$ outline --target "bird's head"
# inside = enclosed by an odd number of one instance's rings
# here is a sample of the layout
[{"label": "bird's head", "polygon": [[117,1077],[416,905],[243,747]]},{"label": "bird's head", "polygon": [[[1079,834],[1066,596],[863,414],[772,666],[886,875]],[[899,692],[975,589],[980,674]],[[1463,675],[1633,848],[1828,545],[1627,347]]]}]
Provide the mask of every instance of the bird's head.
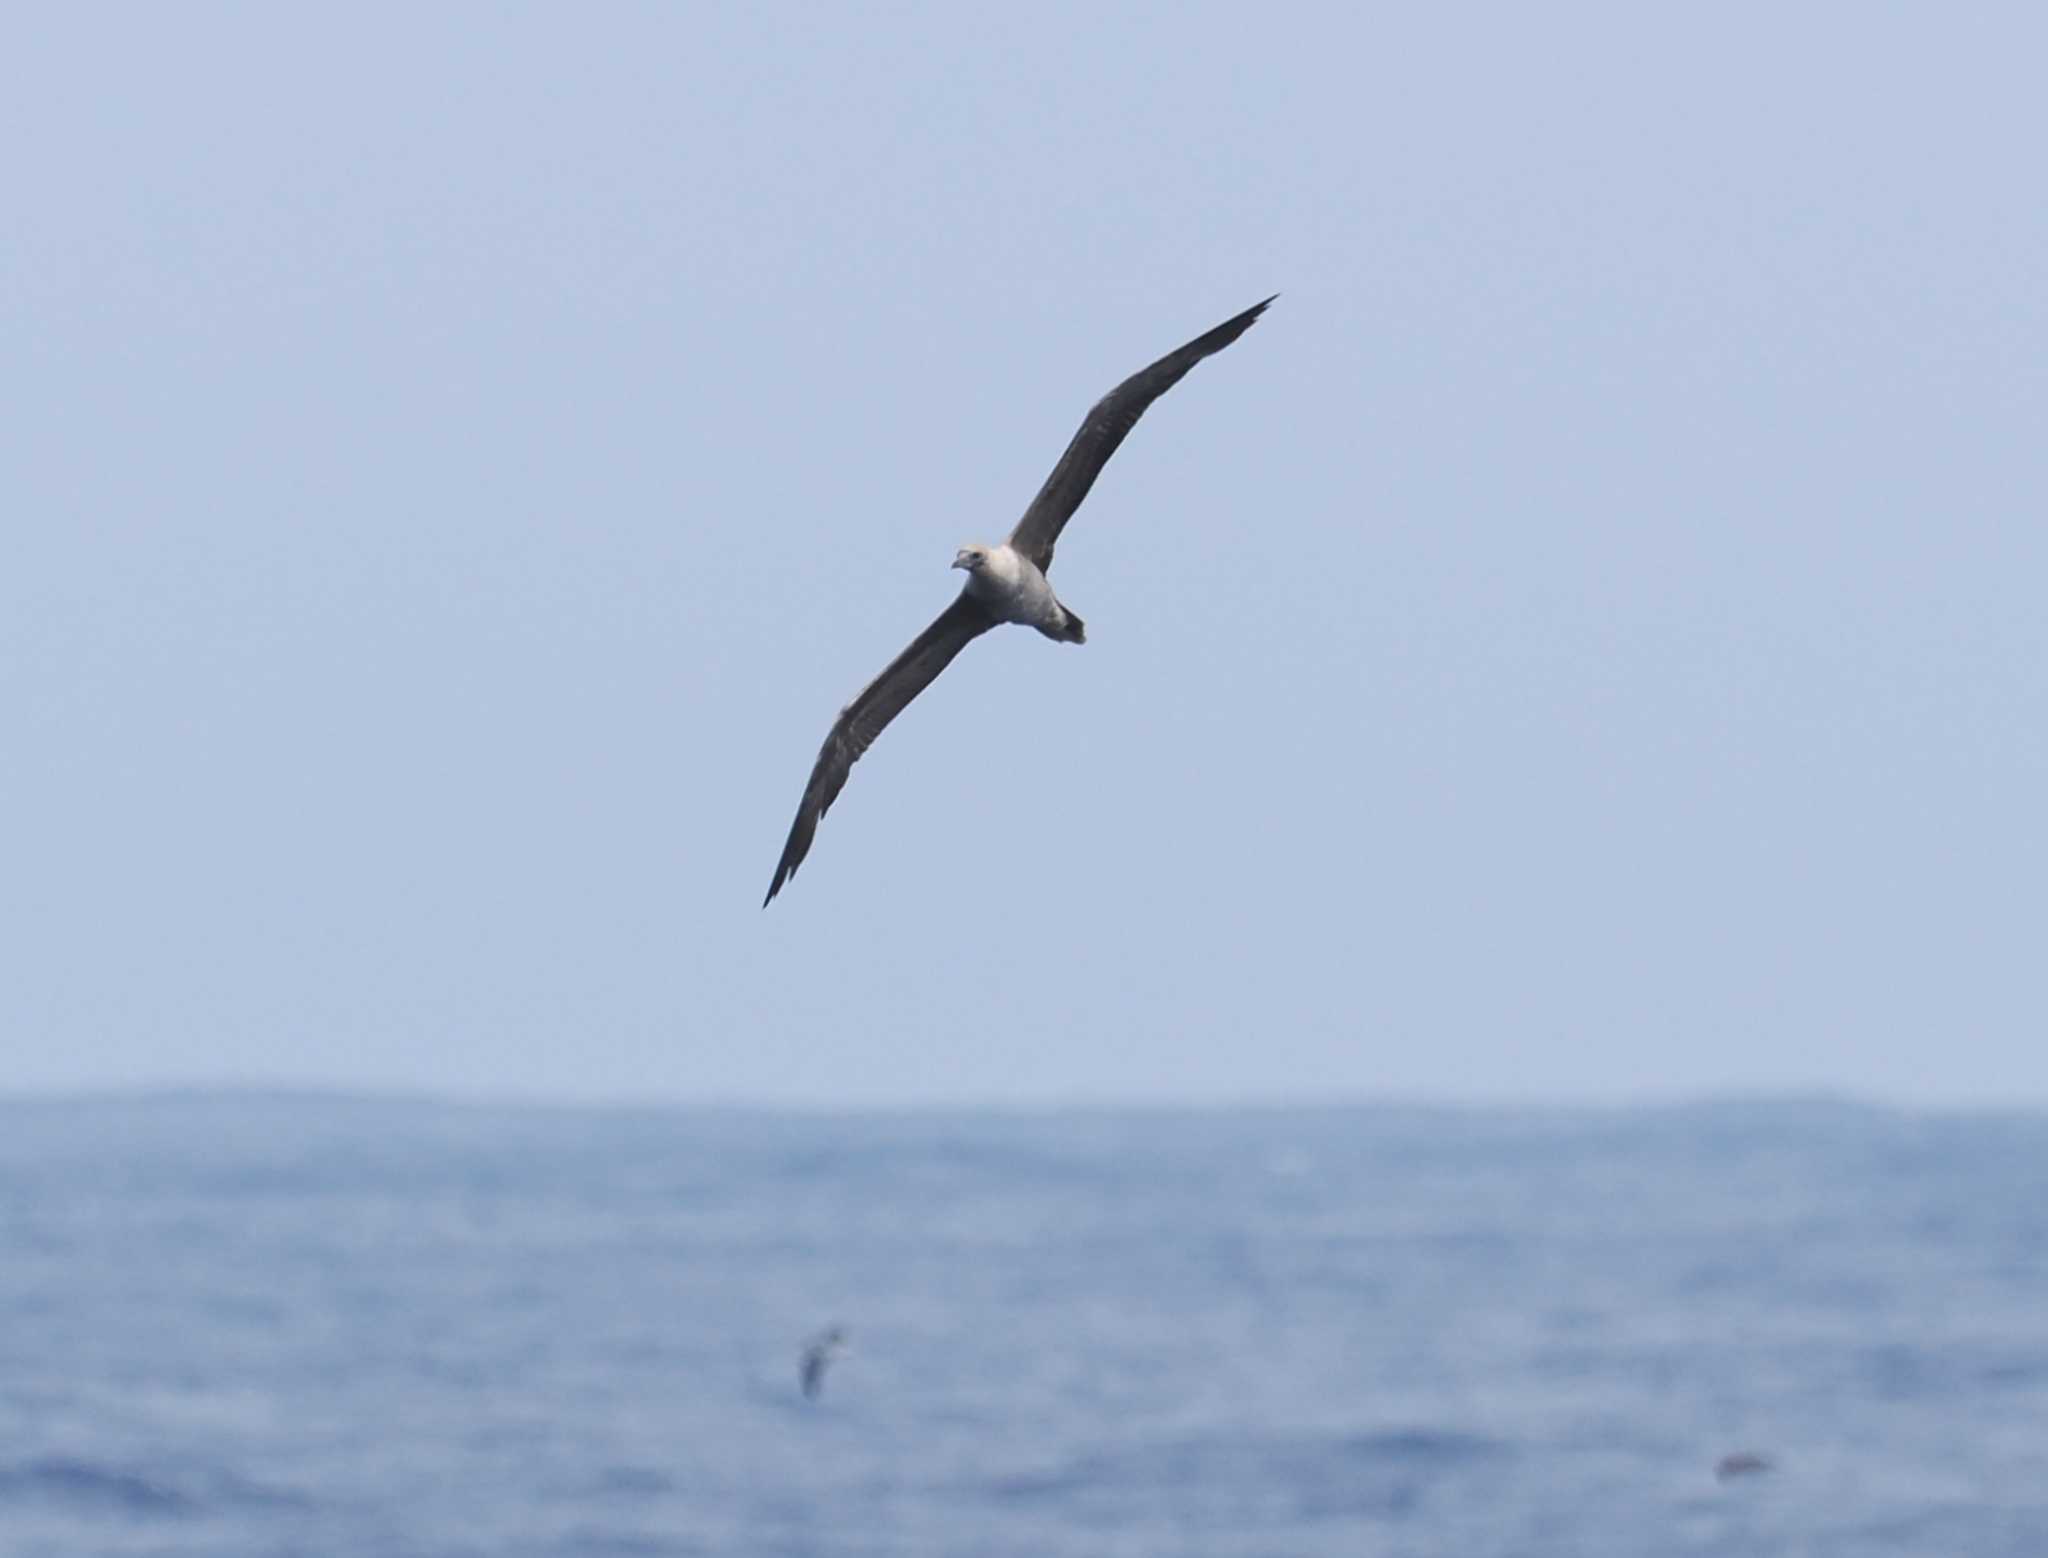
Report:
[{"label": "bird's head", "polygon": [[951,566],[957,569],[963,569],[973,574],[985,567],[989,557],[989,549],[985,546],[977,543],[964,546],[959,549]]}]

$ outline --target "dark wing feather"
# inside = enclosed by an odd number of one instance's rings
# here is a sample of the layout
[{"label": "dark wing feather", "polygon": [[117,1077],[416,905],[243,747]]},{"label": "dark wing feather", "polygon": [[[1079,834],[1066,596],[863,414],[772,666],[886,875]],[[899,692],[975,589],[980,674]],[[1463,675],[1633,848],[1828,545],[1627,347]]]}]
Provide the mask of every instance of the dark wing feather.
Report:
[{"label": "dark wing feather", "polygon": [[1008,540],[1043,571],[1050,568],[1055,545],[1064,525],[1082,503],[1102,469],[1150,404],[1179,381],[1197,362],[1233,343],[1274,301],[1271,297],[1165,356],[1121,383],[1093,407]]},{"label": "dark wing feather", "polygon": [[844,787],[851,768],[883,730],[905,707],[932,683],[964,646],[997,623],[964,589],[962,593],[840,713],[819,752],[763,905],[764,909],[808,855],[818,823]]}]

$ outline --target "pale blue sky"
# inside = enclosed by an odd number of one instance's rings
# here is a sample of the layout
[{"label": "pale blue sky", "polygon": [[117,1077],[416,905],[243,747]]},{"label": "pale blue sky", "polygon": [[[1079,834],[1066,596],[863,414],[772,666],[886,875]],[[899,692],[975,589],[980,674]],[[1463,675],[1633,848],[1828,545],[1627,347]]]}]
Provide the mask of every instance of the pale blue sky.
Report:
[{"label": "pale blue sky", "polygon": [[[2040,12],[1915,7],[1104,9],[1041,7],[47,7],[7,24],[0,110],[0,458],[10,539],[0,579],[0,1090],[239,1082],[790,1103],[1387,1097],[1614,1100],[1814,1087],[1911,1102],[2048,1101],[2048,214]],[[1144,362],[1275,290],[1267,318],[1153,407],[1066,534],[1053,578],[1091,630],[1081,650],[1012,630],[976,644],[861,763],[791,890],[758,908],[805,774],[832,714],[951,597],[955,546],[1006,532],[1095,396]]]}]

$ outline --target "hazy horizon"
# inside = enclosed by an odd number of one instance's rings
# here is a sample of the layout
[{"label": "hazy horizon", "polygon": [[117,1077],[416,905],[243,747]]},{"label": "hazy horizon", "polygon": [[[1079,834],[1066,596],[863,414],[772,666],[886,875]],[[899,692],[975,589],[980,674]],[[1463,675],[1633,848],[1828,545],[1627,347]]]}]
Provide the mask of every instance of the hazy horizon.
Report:
[{"label": "hazy horizon", "polygon": [[2048,1119],[2048,1103],[1910,1102],[1844,1092],[1724,1092],[1619,1099],[1396,1095],[1174,1097],[1155,1094],[1007,1098],[995,1096],[888,1102],[693,1096],[639,1096],[413,1088],[310,1083],[208,1082],[13,1090],[0,1088],[0,1105],[308,1105],[421,1107],[484,1112],[557,1111],[594,1114],[927,1117],[1185,1115],[1445,1115],[1620,1118],[1661,1114],[1875,1114],[1898,1117]]}]

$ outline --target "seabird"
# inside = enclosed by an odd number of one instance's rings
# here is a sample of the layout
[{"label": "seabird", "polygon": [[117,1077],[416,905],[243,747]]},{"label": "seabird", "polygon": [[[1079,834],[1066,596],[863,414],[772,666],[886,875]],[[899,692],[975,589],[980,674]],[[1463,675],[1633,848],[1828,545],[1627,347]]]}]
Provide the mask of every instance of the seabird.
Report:
[{"label": "seabird", "polygon": [[762,907],[772,900],[807,857],[818,823],[844,787],[851,768],[888,724],[943,671],[968,642],[1004,622],[1026,625],[1059,643],[1084,643],[1085,623],[1056,597],[1046,578],[1061,531],[1085,498],[1098,475],[1149,405],[1186,375],[1197,362],[1234,342],[1271,305],[1270,297],[1142,369],[1112,390],[1093,407],[1035,498],[1004,543],[995,546],[973,543],[959,548],[952,565],[969,575],[958,597],[839,714],[818,754]]},{"label": "seabird", "polygon": [[821,1392],[825,1374],[829,1365],[845,1352],[847,1344],[844,1329],[836,1326],[821,1333],[807,1344],[802,1355],[800,1367],[800,1383],[803,1394],[808,1399],[816,1399]]},{"label": "seabird", "polygon": [[1724,1455],[1715,1466],[1716,1480],[1723,1483],[1742,1477],[1767,1474],[1775,1469],[1775,1464],[1769,1456],[1753,1451],[1739,1451]]}]

